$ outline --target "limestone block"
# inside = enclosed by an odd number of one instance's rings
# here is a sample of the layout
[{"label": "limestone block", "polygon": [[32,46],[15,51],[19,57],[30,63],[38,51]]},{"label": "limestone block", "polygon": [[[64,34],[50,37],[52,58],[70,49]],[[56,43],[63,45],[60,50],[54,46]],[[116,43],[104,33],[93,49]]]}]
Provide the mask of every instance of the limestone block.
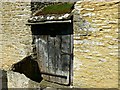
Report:
[{"label": "limestone block", "polygon": [[103,29],[111,29],[111,26],[102,26]]},{"label": "limestone block", "polygon": [[88,17],[95,16],[95,13],[94,13],[88,12],[90,13],[86,13],[81,16],[85,17]]},{"label": "limestone block", "polygon": [[92,8],[87,8],[84,10],[90,11],[94,11],[96,9]]},{"label": "limestone block", "polygon": [[88,59],[92,59],[94,57],[90,56],[87,56],[84,58]]},{"label": "limestone block", "polygon": [[29,88],[28,85],[29,87],[29,82],[30,78],[29,80],[25,75],[15,72],[9,71],[7,72],[8,84],[8,88]]},{"label": "limestone block", "polygon": [[86,53],[90,52],[90,50],[85,50],[82,52]]},{"label": "limestone block", "polygon": [[99,61],[102,62],[106,62],[107,60],[103,58],[100,58]]},{"label": "limestone block", "polygon": [[108,24],[117,24],[119,22],[117,21],[109,21]]},{"label": "limestone block", "polygon": [[114,45],[109,45],[108,48],[111,49],[118,49],[118,46]]},{"label": "limestone block", "polygon": [[118,53],[112,52],[108,54],[111,56],[118,56]]}]

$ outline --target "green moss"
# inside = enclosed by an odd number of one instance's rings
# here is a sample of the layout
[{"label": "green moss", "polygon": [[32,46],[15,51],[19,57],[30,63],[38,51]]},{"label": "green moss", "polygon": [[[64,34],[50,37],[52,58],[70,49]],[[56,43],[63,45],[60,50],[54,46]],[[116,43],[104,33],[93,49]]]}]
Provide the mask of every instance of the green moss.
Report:
[{"label": "green moss", "polygon": [[51,14],[59,14],[70,13],[72,9],[73,5],[73,3],[58,3],[60,4],[55,4],[48,6],[44,7],[41,11],[36,14],[37,15]]}]

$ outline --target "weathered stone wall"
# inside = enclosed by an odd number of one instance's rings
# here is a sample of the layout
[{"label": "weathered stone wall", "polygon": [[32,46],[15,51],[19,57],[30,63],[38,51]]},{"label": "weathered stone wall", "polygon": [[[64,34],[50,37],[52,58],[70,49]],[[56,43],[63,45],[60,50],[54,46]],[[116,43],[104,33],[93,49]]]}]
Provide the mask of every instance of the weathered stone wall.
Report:
[{"label": "weathered stone wall", "polygon": [[32,39],[32,38],[30,26],[26,26],[27,21],[31,14],[31,9],[30,2],[1,2],[1,7],[0,9],[2,9],[1,11],[0,22],[2,19],[2,27],[0,31],[0,41],[1,49],[0,54],[2,54],[0,58],[0,62],[1,61],[3,62],[1,63],[0,64],[2,64],[0,68],[5,70],[9,70],[12,65],[13,64],[21,60],[25,57],[31,54],[32,50],[32,45],[31,47]]},{"label": "weathered stone wall", "polygon": [[[2,39],[2,24],[1,26],[2,22],[2,2],[0,2],[0,63],[2,63],[2,41],[1,43]],[[3,64],[0,64],[0,68],[1,66]]]},{"label": "weathered stone wall", "polygon": [[77,2],[75,6],[75,10],[74,21],[75,21],[74,26],[74,86],[76,87],[87,88],[85,87],[92,88],[118,88],[118,4],[120,4],[120,2],[118,1],[112,1],[108,0],[111,2],[99,2],[81,1]]},{"label": "weathered stone wall", "polygon": [[[117,88],[118,86],[118,1],[112,2],[86,2],[82,0],[75,5],[74,26],[74,80],[74,87],[83,88],[92,88],[90,87],[97,88]],[[2,25],[0,28],[0,69],[9,70],[12,65],[17,62],[22,60],[25,57],[31,54],[32,50],[32,45],[31,47],[32,39],[30,28],[30,26],[26,26],[27,21],[31,14],[30,2],[0,2],[0,22]],[[19,88],[28,87],[38,87],[42,86],[40,84],[30,80],[23,75],[9,71],[8,72],[8,87],[14,88],[19,87]],[[50,84],[52,83],[49,83],[50,87],[58,87]],[[46,82],[45,84],[43,87],[46,87]],[[18,78],[16,77],[21,76]]]}]

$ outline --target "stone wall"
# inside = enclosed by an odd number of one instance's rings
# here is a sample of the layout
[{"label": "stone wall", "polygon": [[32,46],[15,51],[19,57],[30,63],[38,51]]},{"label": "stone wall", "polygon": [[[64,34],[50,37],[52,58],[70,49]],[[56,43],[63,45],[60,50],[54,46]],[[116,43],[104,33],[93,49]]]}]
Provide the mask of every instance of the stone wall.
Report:
[{"label": "stone wall", "polygon": [[[118,32],[118,6],[119,2],[118,1],[108,2],[87,2],[83,0],[82,1],[78,1],[75,6],[74,25],[74,74],[73,81],[74,87],[83,88],[117,88],[118,86]],[[8,70],[10,69],[13,64],[18,62],[20,61],[27,56],[31,55],[32,49],[32,44],[31,46],[32,40],[30,26],[26,26],[27,21],[31,14],[30,2],[0,2],[0,19],[1,23],[0,30],[0,69],[4,69],[4,70],[8,71],[8,82],[8,87],[14,88],[18,87],[20,88],[27,87],[25,88],[32,87],[41,87],[40,83],[37,83],[27,78],[22,74],[17,73],[9,71]],[[57,85],[49,83],[50,87],[57,87]],[[44,86],[42,87],[46,87],[46,81]],[[18,78],[16,77],[21,76]],[[103,0],[98,0],[101,1]]]},{"label": "stone wall", "polygon": [[[20,61],[24,58],[32,54],[32,40],[31,27],[26,25],[27,21],[29,18],[31,14],[31,7],[30,2],[1,2],[0,0],[0,25],[1,23],[0,28],[0,69],[7,71],[7,77],[8,81],[6,83],[8,88],[22,88],[26,87],[29,88],[29,83],[31,80],[27,78],[23,75],[19,74],[15,76],[13,73],[9,73],[12,65]],[[3,86],[1,87],[3,88],[5,87],[4,83],[4,79],[2,83]]]},{"label": "stone wall", "polygon": [[78,1],[75,6],[74,25],[74,81],[73,79],[75,88],[76,87],[86,88],[118,88],[118,4],[120,4],[120,2],[118,1],[108,0],[111,2],[98,2],[82,1]]},{"label": "stone wall", "polygon": [[[2,22],[2,2],[0,2],[0,63],[2,63],[2,41],[1,43],[2,39],[2,24],[1,26]],[[0,64],[0,68],[1,66],[3,64]]]},{"label": "stone wall", "polygon": [[1,11],[0,22],[2,19],[2,27],[0,31],[0,38],[1,36],[0,41],[1,49],[0,54],[2,54],[1,58],[0,56],[0,61],[2,61],[2,63],[0,64],[2,64],[0,68],[5,70],[9,70],[12,65],[12,64],[16,63],[21,60],[25,57],[31,54],[32,50],[31,43],[32,43],[32,39],[30,26],[28,26],[26,25],[27,21],[30,16],[31,12],[31,9],[30,2],[1,2],[1,7],[0,9],[2,9]]}]

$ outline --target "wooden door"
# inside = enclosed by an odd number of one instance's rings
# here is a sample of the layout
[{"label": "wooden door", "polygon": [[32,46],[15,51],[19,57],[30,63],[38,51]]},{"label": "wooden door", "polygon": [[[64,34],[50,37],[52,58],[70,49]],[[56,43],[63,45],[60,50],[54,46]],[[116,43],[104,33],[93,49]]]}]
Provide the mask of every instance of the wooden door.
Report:
[{"label": "wooden door", "polygon": [[[64,28],[60,28],[63,30],[53,31],[50,32],[54,32],[49,35],[49,33],[47,34],[43,33],[40,35],[36,35],[35,44],[36,44],[37,56],[37,61],[43,78],[46,80],[57,83],[61,84],[68,85],[72,84],[72,79],[73,71],[72,73],[73,63],[73,36],[71,32],[72,28],[71,29],[71,24],[67,24],[67,29],[66,27],[64,31]],[[42,29],[44,29],[43,27]],[[56,29],[55,27],[54,29]]]}]

